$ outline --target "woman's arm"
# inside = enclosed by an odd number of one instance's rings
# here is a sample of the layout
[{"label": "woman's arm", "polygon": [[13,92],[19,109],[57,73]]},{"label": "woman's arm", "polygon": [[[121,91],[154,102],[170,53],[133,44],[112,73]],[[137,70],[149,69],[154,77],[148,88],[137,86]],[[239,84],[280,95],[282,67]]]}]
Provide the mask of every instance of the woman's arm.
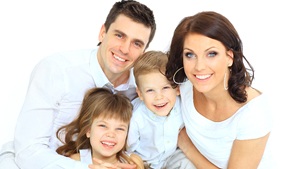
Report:
[{"label": "woman's arm", "polygon": [[197,169],[218,169],[218,167],[217,167],[205,158],[197,149],[193,144],[186,132],[185,128],[183,128],[180,132],[178,138],[178,145],[181,150],[182,150],[189,160],[194,164]]},{"label": "woman's arm", "polygon": [[262,158],[270,133],[268,133],[268,134],[262,137],[257,139],[245,140],[235,140],[233,144],[232,150],[229,161],[228,165],[228,169],[242,168],[245,169],[256,169],[258,166]]}]

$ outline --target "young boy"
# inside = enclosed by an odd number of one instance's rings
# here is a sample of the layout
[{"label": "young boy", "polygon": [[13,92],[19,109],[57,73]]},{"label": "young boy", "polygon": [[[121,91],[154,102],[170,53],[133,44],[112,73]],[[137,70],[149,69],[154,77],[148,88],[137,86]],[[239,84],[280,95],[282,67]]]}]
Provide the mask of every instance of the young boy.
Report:
[{"label": "young boy", "polygon": [[[179,94],[180,94],[178,87],[174,88],[165,76],[165,69],[168,57],[165,53],[158,51],[148,51],[138,58],[134,66],[134,75],[137,86],[137,92],[139,97],[133,101],[134,107],[133,115],[131,119],[127,142],[128,146],[127,152],[132,153],[136,153],[141,156],[144,162],[148,164],[150,168],[158,169],[165,168],[174,168],[175,162],[178,164],[177,168],[194,168],[192,167],[186,167],[187,163],[191,164],[187,158],[182,154],[177,152],[177,145],[178,133],[184,126],[181,113]],[[169,167],[170,163],[173,167]]]}]

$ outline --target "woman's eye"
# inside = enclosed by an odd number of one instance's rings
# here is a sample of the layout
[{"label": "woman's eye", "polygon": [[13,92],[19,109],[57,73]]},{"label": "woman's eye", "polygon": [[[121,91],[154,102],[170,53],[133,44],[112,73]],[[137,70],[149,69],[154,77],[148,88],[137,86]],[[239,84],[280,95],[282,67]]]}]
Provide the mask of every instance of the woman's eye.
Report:
[{"label": "woman's eye", "polygon": [[186,58],[191,58],[195,56],[194,54],[190,52],[186,52],[185,54],[184,52],[184,56],[188,57]]},{"label": "woman's eye", "polygon": [[213,57],[217,55],[217,52],[209,52],[208,55],[209,57]]}]

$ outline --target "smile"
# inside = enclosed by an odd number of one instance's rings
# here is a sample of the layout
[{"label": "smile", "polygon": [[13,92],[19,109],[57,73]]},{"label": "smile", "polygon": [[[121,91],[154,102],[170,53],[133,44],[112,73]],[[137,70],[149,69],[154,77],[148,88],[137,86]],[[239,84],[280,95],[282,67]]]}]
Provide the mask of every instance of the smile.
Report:
[{"label": "smile", "polygon": [[119,60],[117,61],[125,62],[126,60],[121,58],[121,57],[114,55],[113,55],[115,59]]},{"label": "smile", "polygon": [[100,143],[104,144],[108,146],[112,146],[117,145],[115,143],[107,142],[102,142]]},{"label": "smile", "polygon": [[211,74],[207,75],[196,75],[196,78],[201,79],[199,80],[204,80],[209,78],[211,75]]}]

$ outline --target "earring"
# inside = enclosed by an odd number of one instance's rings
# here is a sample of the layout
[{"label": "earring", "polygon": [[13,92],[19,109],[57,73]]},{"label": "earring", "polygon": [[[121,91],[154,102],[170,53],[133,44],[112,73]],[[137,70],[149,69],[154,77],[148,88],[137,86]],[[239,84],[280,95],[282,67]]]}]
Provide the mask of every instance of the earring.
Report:
[{"label": "earring", "polygon": [[186,81],[181,82],[177,82],[175,79],[176,74],[185,67],[182,67],[177,70],[176,71],[173,76],[173,78],[172,78],[174,83],[178,85],[182,84]]},{"label": "earring", "polygon": [[225,80],[226,82],[226,77],[227,73],[225,71],[225,75],[223,81],[223,85],[225,90],[228,90],[228,84],[227,86]]}]

